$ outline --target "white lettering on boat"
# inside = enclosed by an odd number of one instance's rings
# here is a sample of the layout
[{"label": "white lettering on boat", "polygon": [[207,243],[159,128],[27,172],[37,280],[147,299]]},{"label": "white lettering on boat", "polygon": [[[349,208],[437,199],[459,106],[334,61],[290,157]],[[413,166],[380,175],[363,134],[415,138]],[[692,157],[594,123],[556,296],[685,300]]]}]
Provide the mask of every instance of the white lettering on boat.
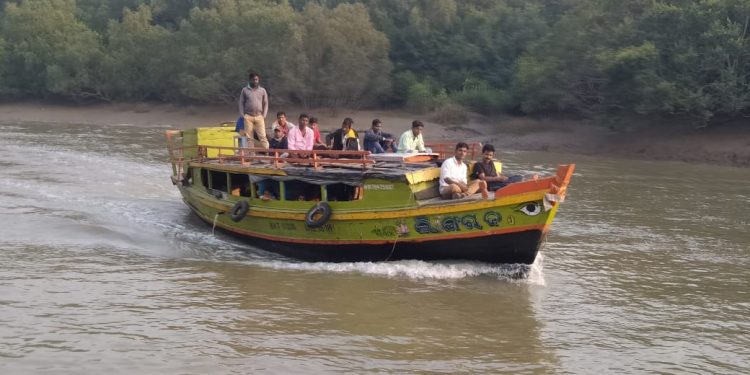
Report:
[{"label": "white lettering on boat", "polygon": [[392,190],[394,189],[394,185],[392,184],[364,184],[365,190]]}]

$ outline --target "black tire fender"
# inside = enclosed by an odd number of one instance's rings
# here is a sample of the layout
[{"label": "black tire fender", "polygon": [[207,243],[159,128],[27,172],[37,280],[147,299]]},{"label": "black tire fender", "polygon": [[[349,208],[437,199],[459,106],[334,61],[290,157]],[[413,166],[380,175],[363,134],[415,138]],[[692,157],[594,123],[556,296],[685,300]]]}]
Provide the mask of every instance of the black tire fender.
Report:
[{"label": "black tire fender", "polygon": [[[330,218],[332,214],[332,210],[328,202],[323,201],[319,202],[308,211],[305,217],[305,221],[308,227],[313,228],[318,228],[327,223]],[[316,215],[320,215],[316,218],[315,217]]]},{"label": "black tire fender", "polygon": [[249,210],[249,205],[247,201],[243,200],[237,202],[232,208],[230,212],[230,216],[232,221],[237,222],[241,221],[245,217]]}]

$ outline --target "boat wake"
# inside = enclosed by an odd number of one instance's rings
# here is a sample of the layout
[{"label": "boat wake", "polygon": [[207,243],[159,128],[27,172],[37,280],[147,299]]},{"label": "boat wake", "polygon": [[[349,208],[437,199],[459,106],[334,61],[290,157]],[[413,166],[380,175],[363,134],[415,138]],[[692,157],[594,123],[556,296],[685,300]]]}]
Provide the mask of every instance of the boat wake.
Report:
[{"label": "boat wake", "polygon": [[476,262],[432,262],[413,260],[391,261],[387,262],[309,263],[281,261],[251,262],[257,265],[277,269],[306,271],[313,272],[356,273],[366,275],[381,276],[391,278],[405,278],[417,280],[435,279],[440,280],[452,280],[476,277],[493,277],[498,279],[536,285],[545,285],[543,276],[542,267],[543,260],[540,253],[533,265],[519,264],[491,264]]}]

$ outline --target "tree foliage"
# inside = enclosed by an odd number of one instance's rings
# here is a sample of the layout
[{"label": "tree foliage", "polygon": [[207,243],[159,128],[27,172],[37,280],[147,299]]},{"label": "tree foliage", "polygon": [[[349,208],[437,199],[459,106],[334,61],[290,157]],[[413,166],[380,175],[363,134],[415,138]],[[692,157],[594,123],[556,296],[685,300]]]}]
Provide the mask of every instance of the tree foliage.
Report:
[{"label": "tree foliage", "polygon": [[307,105],[326,105],[330,106],[353,105],[373,102],[390,91],[390,74],[391,66],[388,56],[389,43],[387,37],[373,27],[366,8],[360,4],[341,4],[332,9],[312,4],[305,7],[299,24],[302,36],[301,47],[296,56],[296,68],[297,86],[294,92],[294,98]]},{"label": "tree foliage", "polygon": [[76,9],[74,0],[25,0],[17,4],[8,2],[3,14],[0,34],[5,41],[3,76],[3,92],[16,96],[42,97],[52,95],[85,96],[91,94],[92,80],[92,73],[97,71],[97,64],[102,53],[99,36],[77,19],[75,15]]},{"label": "tree foliage", "polygon": [[74,98],[91,97],[107,100],[151,100],[204,103],[234,100],[249,71],[259,72],[274,101],[316,106],[404,105],[424,112],[460,106],[484,113],[511,111],[531,114],[555,112],[575,113],[587,116],[668,116],[689,118],[701,126],[750,114],[750,0],[631,0],[69,0],[8,0],[0,2],[0,96],[8,98]]}]

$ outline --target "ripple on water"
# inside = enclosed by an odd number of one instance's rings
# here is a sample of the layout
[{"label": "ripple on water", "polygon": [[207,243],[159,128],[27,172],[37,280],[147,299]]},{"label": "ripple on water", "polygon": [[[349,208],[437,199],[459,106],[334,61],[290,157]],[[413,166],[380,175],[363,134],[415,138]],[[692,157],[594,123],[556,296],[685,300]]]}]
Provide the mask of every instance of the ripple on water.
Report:
[{"label": "ripple on water", "polygon": [[113,128],[36,125],[0,126],[0,166],[7,172],[0,181],[0,248],[4,256],[0,274],[0,368],[9,373],[70,372],[97,373],[123,367],[128,373],[369,372],[570,373],[654,372],[743,373],[748,368],[750,288],[746,270],[750,261],[747,219],[749,174],[746,170],[519,152],[506,155],[506,171],[528,174],[553,171],[554,161],[578,161],[578,170],[542,253],[524,280],[513,279],[520,267],[457,262],[303,263],[268,253],[221,234],[211,235],[211,228],[190,214],[169,182],[161,128]]}]

